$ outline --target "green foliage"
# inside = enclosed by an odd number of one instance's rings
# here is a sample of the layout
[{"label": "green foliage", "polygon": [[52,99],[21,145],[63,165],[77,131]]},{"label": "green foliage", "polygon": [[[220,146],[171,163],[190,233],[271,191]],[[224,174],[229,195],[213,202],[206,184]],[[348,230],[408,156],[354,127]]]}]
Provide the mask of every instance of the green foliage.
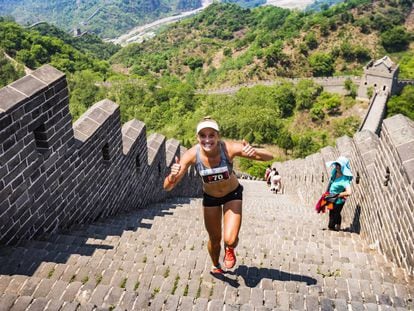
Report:
[{"label": "green foliage", "polygon": [[253,8],[262,5],[266,3],[266,0],[224,0],[223,3],[234,3],[239,5],[244,8]]},{"label": "green foliage", "polygon": [[239,167],[241,171],[246,173],[252,176],[257,176],[255,177],[263,178],[267,166],[272,164],[272,161],[267,162],[257,161],[253,161],[249,159],[243,158],[239,158],[238,161]]},{"label": "green foliage", "polygon": [[339,112],[339,109],[341,104],[341,100],[340,95],[332,93],[324,92],[322,92],[320,96],[316,99],[317,103],[316,105],[318,105],[324,109],[328,114],[335,114]]},{"label": "green foliage", "polygon": [[325,76],[331,76],[334,71],[333,62],[334,64],[333,59],[331,55],[326,53],[319,52],[315,53],[310,56],[309,63],[312,69],[314,77]]},{"label": "green foliage", "polygon": [[294,148],[294,144],[292,136],[286,128],[283,128],[283,129],[279,131],[279,134],[276,140],[277,145],[282,148],[284,149],[286,155],[288,151],[293,149]]},{"label": "green foliage", "polygon": [[365,17],[358,19],[354,24],[359,27],[361,32],[365,34],[367,34],[371,33],[371,22],[368,17]]},{"label": "green foliage", "polygon": [[93,1],[81,1],[76,3],[69,1],[50,0],[40,3],[36,0],[14,0],[0,3],[0,13],[14,16],[20,24],[31,24],[40,20],[49,22],[54,24],[68,32],[72,31],[75,27],[80,29],[82,32],[86,31],[96,34],[100,36],[109,38],[117,36],[135,27],[162,17],[175,14],[181,11],[186,11],[201,7],[201,0],[179,0],[157,1],[135,1],[113,0],[109,2]]},{"label": "green foliage", "polygon": [[14,66],[4,55],[4,53],[0,48],[0,88],[5,86],[10,83],[24,76],[24,72],[22,66],[17,66],[19,65]]},{"label": "green foliage", "polygon": [[367,88],[367,97],[370,98],[373,96],[374,92],[374,88],[371,86]]},{"label": "green foliage", "polygon": [[325,113],[322,104],[315,104],[310,110],[310,114],[312,121],[316,122],[317,121],[322,121],[325,117]]},{"label": "green foliage", "polygon": [[264,54],[266,62],[266,66],[269,67],[273,67],[283,63],[283,62],[287,61],[288,57],[283,53],[283,42],[281,41],[276,41],[276,42],[266,49],[265,48]]},{"label": "green foliage", "polygon": [[385,49],[389,52],[394,52],[406,50],[410,41],[410,37],[403,27],[399,26],[386,31],[385,32],[381,34],[381,42]]},{"label": "green foliage", "polygon": [[349,92],[348,95],[355,99],[357,94],[357,88],[355,84],[353,83],[351,79],[347,78],[344,85],[345,89]]},{"label": "green foliage", "polygon": [[352,45],[347,41],[346,41],[341,44],[340,48],[341,54],[344,59],[348,61],[352,61],[356,60],[362,63],[366,62],[367,61],[371,58],[370,53],[370,51],[366,48],[362,46],[358,45]]},{"label": "green foliage", "polygon": [[351,116],[349,117],[340,119],[336,119],[332,121],[333,129],[334,129],[334,133],[336,137],[340,137],[345,135],[351,137],[355,134],[359,127],[361,122],[359,118],[355,116]]},{"label": "green foliage", "polygon": [[202,68],[203,64],[203,59],[198,57],[191,57],[185,61],[184,64],[188,66],[191,70],[195,70],[197,68]]},{"label": "green foliage", "polygon": [[88,33],[79,37],[75,37],[63,31],[55,26],[47,24],[38,24],[35,28],[42,36],[53,37],[61,40],[65,43],[86,54],[90,54],[94,57],[107,60],[114,54],[122,48],[117,45],[110,43],[103,42],[98,36],[92,33]]},{"label": "green foliage", "polygon": [[317,84],[312,80],[311,80],[304,79],[299,81],[296,87],[296,103],[297,107],[299,110],[308,109],[312,108],[312,106],[316,98],[319,96],[323,89],[323,87]]},{"label": "green foliage", "polygon": [[73,118],[75,120],[81,116],[86,110],[96,102],[100,100],[105,98],[104,93],[99,87],[95,85],[95,82],[103,79],[96,73],[90,70],[84,70],[76,72],[68,77],[69,86],[70,94],[70,111]]},{"label": "green foliage", "polygon": [[264,31],[272,31],[276,30],[284,25],[286,21],[286,19],[290,14],[289,10],[283,9],[278,7],[270,6],[265,6],[259,10],[255,11],[255,19],[258,23],[259,29],[264,29]]},{"label": "green foliage", "polygon": [[318,42],[314,32],[308,32],[306,36],[305,37],[305,43],[310,50],[317,48],[318,44]]},{"label": "green foliage", "polygon": [[241,8],[241,7],[235,4],[222,4],[218,2],[215,2],[199,14],[189,23],[189,27],[202,31],[205,36],[211,38],[215,37],[224,40],[228,40],[233,38],[233,33],[245,27],[245,24],[250,22],[251,18],[250,10]]},{"label": "green foliage", "polygon": [[223,55],[228,57],[231,56],[232,52],[231,48],[227,47],[223,50]]},{"label": "green foliage", "polygon": [[0,48],[2,48],[10,55],[16,58],[16,60],[23,63],[27,66],[33,69],[38,67],[43,64],[50,63],[54,66],[63,71],[72,73],[76,71],[90,69],[101,73],[102,74],[107,74],[109,70],[109,64],[78,51],[70,45],[66,44],[60,39],[54,37],[44,36],[37,31],[25,29],[12,22],[0,22]]},{"label": "green foliage", "polygon": [[404,79],[414,79],[414,51],[409,51],[411,52],[404,52],[402,56],[399,60],[399,67],[400,69],[399,78]]},{"label": "green foliage", "polygon": [[409,85],[404,87],[400,95],[395,95],[391,97],[387,104],[387,117],[389,117],[400,113],[406,116],[412,120],[414,120],[414,85]]},{"label": "green foliage", "polygon": [[320,146],[315,140],[313,133],[307,133],[302,135],[294,137],[295,148],[294,151],[294,156],[297,157],[303,158],[310,154],[314,153],[321,148],[320,147]]}]

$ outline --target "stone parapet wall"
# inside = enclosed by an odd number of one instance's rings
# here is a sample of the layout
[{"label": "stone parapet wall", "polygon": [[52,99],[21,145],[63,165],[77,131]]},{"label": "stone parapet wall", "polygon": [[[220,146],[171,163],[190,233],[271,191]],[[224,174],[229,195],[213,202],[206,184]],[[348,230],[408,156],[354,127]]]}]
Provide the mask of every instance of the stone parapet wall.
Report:
[{"label": "stone parapet wall", "polygon": [[72,125],[72,119],[69,112],[67,83],[64,74],[50,66],[46,65],[0,90],[0,244],[15,244],[22,240],[33,238],[44,233],[68,228],[76,224],[89,222],[124,211],[141,208],[149,203],[163,200],[172,196],[197,196],[201,194],[201,184],[192,167],[182,182],[171,192],[163,191],[162,184],[174,156],[184,152],[178,141],[170,140],[159,134],[152,134],[147,139],[145,124],[137,120],[131,120],[121,127],[119,106],[109,100],[100,101],[94,105]]},{"label": "stone parapet wall", "polygon": [[380,138],[371,131],[365,130],[357,133],[352,139],[346,136],[337,139],[335,147],[325,147],[318,152],[303,159],[298,159],[280,163],[274,163],[282,175],[285,192],[296,195],[312,210],[320,196],[327,188],[330,173],[325,166],[325,162],[335,160],[340,154],[350,159],[354,179],[351,186],[353,193],[348,199],[342,212],[343,219],[341,228],[351,230],[360,234],[371,243],[373,247],[377,248],[390,260],[414,274],[414,236],[413,232],[414,224],[414,122],[400,114],[384,120]]}]

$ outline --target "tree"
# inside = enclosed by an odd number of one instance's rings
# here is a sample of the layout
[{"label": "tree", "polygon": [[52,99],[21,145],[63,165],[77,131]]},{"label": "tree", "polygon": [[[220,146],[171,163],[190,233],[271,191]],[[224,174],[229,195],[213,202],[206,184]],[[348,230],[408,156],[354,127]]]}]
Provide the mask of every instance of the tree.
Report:
[{"label": "tree", "polygon": [[357,90],[356,86],[349,77],[345,80],[344,87],[348,92],[348,95],[355,99],[357,94]]},{"label": "tree", "polygon": [[99,87],[94,84],[102,79],[98,75],[90,70],[84,70],[76,73],[69,77],[70,99],[70,106],[73,119],[77,119],[84,111],[91,106],[96,102],[105,97],[101,91],[100,93]]},{"label": "tree", "polygon": [[24,72],[22,68],[19,67],[15,68],[11,62],[7,60],[5,56],[4,57],[3,52],[4,51],[0,50],[0,88],[5,86],[10,83],[18,79],[23,76],[24,76]]},{"label": "tree", "polygon": [[309,114],[310,112],[310,116],[312,120],[312,121],[316,122],[321,121],[325,118],[325,114],[323,108],[324,107],[320,104],[316,104],[318,105],[315,105],[311,108]]},{"label": "tree", "polygon": [[283,52],[283,44],[284,43],[279,40],[278,40],[265,50],[265,54],[266,66],[269,67],[273,67],[277,66],[277,64],[282,62],[286,60],[286,56]]},{"label": "tree", "polygon": [[333,74],[334,70],[333,64],[333,60],[330,54],[318,52],[313,54],[312,54],[309,59],[309,63],[312,69],[313,73],[313,75],[317,77],[320,76],[330,76]]},{"label": "tree", "polygon": [[352,116],[342,119],[336,119],[332,121],[333,125],[334,133],[335,137],[340,137],[345,135],[351,137],[353,136],[358,129],[360,125],[361,121],[358,117]]},{"label": "tree", "polygon": [[277,141],[278,146],[284,149],[285,154],[289,153],[288,152],[288,150],[292,150],[294,146],[294,142],[293,141],[292,136],[288,130],[284,129],[282,129],[279,133],[278,137],[276,143]]},{"label": "tree", "polygon": [[295,89],[296,89],[295,96],[297,109],[301,110],[308,109],[312,108],[314,102],[317,97],[319,96],[323,89],[323,87],[318,84],[314,83],[312,80],[304,79],[298,82]]},{"label": "tree", "polygon": [[316,152],[319,146],[317,145],[311,135],[313,134],[306,134],[298,137],[296,140],[294,152],[294,156],[298,157],[303,158],[312,153]]},{"label": "tree", "polygon": [[320,96],[317,99],[317,104],[314,106],[319,106],[323,108],[330,115],[338,113],[341,103],[341,99],[339,95],[334,93],[322,92]]},{"label": "tree", "polygon": [[274,88],[273,89],[272,94],[272,98],[279,109],[280,113],[281,118],[286,118],[292,115],[296,104],[294,90],[292,85],[288,83],[284,83]]},{"label": "tree", "polygon": [[381,34],[381,42],[384,48],[389,52],[396,52],[403,51],[407,49],[410,41],[410,37],[403,27],[399,26],[386,31],[385,32]]},{"label": "tree", "polygon": [[312,50],[318,47],[318,42],[314,33],[314,32],[311,31],[307,33],[304,39],[305,42],[309,49]]},{"label": "tree", "polygon": [[387,104],[387,117],[400,113],[406,116],[412,120],[414,120],[414,85],[409,85],[404,87],[400,95],[395,95],[391,97]]},{"label": "tree", "polygon": [[16,53],[16,60],[20,62],[25,64],[28,67],[32,69],[34,69],[38,66],[38,62],[33,58],[33,54],[29,52],[31,51],[25,50],[21,50]]}]

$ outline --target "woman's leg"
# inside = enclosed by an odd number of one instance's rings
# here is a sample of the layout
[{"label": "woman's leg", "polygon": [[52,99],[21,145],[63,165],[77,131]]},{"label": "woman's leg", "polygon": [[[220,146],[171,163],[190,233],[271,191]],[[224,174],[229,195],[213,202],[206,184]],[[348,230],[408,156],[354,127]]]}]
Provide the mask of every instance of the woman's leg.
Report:
[{"label": "woman's leg", "polygon": [[233,268],[236,263],[236,258],[234,250],[238,243],[238,237],[241,224],[242,214],[242,200],[233,200],[228,202],[224,206],[224,225],[223,232],[225,248],[225,253],[223,261],[225,267],[229,269]]},{"label": "woman's leg", "polygon": [[222,209],[219,205],[218,207],[203,207],[204,215],[204,220],[205,226],[209,236],[208,247],[208,251],[214,266],[219,266],[219,259],[221,247],[221,231],[222,213]]},{"label": "woman's leg", "polygon": [[341,213],[343,206],[343,204],[335,204],[333,209],[329,211],[329,223],[328,228],[332,230],[339,230],[341,224],[342,216],[341,218]]},{"label": "woman's leg", "polygon": [[335,226],[336,222],[335,224],[336,219],[335,208],[330,210],[329,211],[329,220],[328,227],[330,230],[334,230]]},{"label": "woman's leg", "polygon": [[224,219],[223,238],[225,245],[233,248],[237,246],[238,241],[238,237],[241,225],[242,217],[242,200],[233,200],[224,204]]},{"label": "woman's leg", "polygon": [[339,230],[341,225],[342,219],[341,212],[344,204],[337,204],[339,205],[335,205],[334,209],[336,210],[335,225],[337,225],[338,226],[334,228],[337,230]]}]

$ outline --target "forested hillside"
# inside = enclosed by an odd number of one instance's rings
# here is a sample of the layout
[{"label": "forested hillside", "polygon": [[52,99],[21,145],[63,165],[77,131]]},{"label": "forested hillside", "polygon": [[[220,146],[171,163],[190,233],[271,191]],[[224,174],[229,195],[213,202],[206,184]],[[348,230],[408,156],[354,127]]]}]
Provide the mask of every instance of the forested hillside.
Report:
[{"label": "forested hillside", "polygon": [[[348,94],[344,96],[325,92],[321,87],[310,80],[303,80],[296,84],[283,80],[284,77],[305,77],[353,74],[361,74],[363,65],[388,53],[395,62],[401,62],[400,77],[414,78],[413,37],[404,25],[412,5],[411,1],[372,1],[354,0],[317,12],[301,12],[272,7],[262,7],[250,10],[231,4],[214,4],[199,14],[169,27],[158,36],[141,44],[132,44],[124,48],[104,43],[96,37],[87,35],[76,39],[69,37],[54,27],[44,26],[29,30],[7,20],[0,21],[0,47],[15,59],[31,68],[50,63],[67,74],[70,88],[70,110],[75,119],[99,99],[109,98],[120,105],[122,122],[135,118],[146,122],[148,133],[155,132],[179,139],[185,146],[194,143],[194,126],[203,116],[210,115],[220,122],[223,136],[232,139],[246,139],[252,143],[278,145],[275,151],[281,158],[304,156],[334,142],[335,138],[344,135],[354,135],[367,108],[367,104],[355,100],[356,86],[347,81]],[[234,95],[200,95],[196,90],[221,87],[266,79],[279,79],[279,83],[271,87],[260,86],[242,89]],[[413,110],[414,88],[406,87],[401,95],[391,99],[390,113],[402,112],[409,116]]]},{"label": "forested hillside", "polygon": [[24,25],[42,21],[46,21],[53,24],[66,31],[71,31],[75,28],[79,28],[83,31],[91,32],[104,38],[109,38],[117,36],[130,29],[138,25],[154,20],[163,16],[172,15],[177,12],[193,9],[201,6],[201,0],[152,0],[148,1],[144,0],[132,1],[125,0],[71,1],[49,0],[44,1],[32,0],[0,0],[0,14],[13,16],[17,22]]},{"label": "forested hillside", "polygon": [[[412,1],[381,1],[351,0],[318,13],[294,11],[269,6],[248,10],[235,5],[214,4],[195,17],[173,25],[169,30],[142,44],[127,46],[112,58],[112,62],[121,64],[137,75],[161,75],[168,72],[201,88],[212,88],[225,85],[233,85],[251,81],[271,79],[278,77],[301,77],[361,74],[362,68],[369,60],[379,58],[386,54],[408,50],[412,35],[404,29],[404,22],[411,10]],[[408,76],[406,68],[402,67],[400,72],[403,77]]]}]

